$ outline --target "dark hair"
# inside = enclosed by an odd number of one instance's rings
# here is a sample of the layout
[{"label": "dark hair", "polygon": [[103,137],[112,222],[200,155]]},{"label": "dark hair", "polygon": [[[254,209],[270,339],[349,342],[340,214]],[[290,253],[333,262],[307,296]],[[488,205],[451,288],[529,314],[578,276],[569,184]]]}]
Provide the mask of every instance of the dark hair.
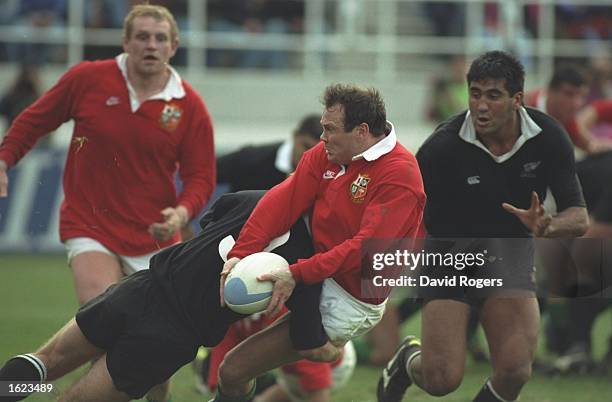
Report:
[{"label": "dark hair", "polygon": [[318,114],[309,114],[302,119],[295,130],[294,133],[298,135],[305,135],[317,140],[320,138],[322,131],[322,127],[320,123],[321,116]]},{"label": "dark hair", "polygon": [[344,120],[345,131],[349,131],[361,123],[367,123],[372,134],[377,137],[385,134],[390,130],[387,126],[385,104],[379,92],[373,88],[363,88],[350,84],[334,84],[326,87],[322,102],[327,109],[339,103],[343,106],[345,115]]},{"label": "dark hair", "polygon": [[467,81],[469,86],[473,81],[480,81],[488,79],[505,79],[504,86],[511,96],[523,91],[525,71],[523,66],[518,59],[509,53],[501,51],[490,51],[481,55],[472,62],[467,75]]},{"label": "dark hair", "polygon": [[556,68],[549,83],[548,87],[551,89],[556,89],[560,88],[564,84],[568,84],[575,87],[580,87],[588,84],[588,82],[584,70],[574,65],[569,64],[565,65],[562,65]]}]

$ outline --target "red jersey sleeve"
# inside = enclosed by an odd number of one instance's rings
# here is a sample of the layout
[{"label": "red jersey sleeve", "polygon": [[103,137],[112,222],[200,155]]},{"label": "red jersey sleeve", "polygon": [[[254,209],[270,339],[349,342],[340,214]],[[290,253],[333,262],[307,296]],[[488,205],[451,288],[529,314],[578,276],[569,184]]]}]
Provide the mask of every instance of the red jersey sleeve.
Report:
[{"label": "red jersey sleeve", "polygon": [[214,190],[216,179],[216,166],[214,149],[213,128],[211,119],[203,100],[193,91],[190,95],[194,98],[193,107],[191,111],[191,123],[186,136],[180,145],[179,164],[179,175],[183,184],[183,188],[176,203],[186,207],[190,217],[197,215],[209,200]]},{"label": "red jersey sleeve", "polygon": [[597,117],[597,121],[600,122],[612,123],[612,99],[601,99],[593,102],[592,105],[596,111]]},{"label": "red jersey sleeve", "polygon": [[[290,269],[296,281],[311,284],[317,283],[336,274],[361,269],[361,244],[364,239],[384,239],[410,237],[415,237],[420,231],[425,199],[422,182],[419,174],[406,175],[397,173],[406,171],[390,167],[389,171],[394,173],[387,182],[378,187],[376,192],[363,214],[359,231],[356,235],[325,252],[315,254],[313,257],[299,261],[291,265]],[[412,180],[405,179],[412,176]]]},{"label": "red jersey sleeve", "polygon": [[259,202],[241,231],[238,239],[228,256],[242,258],[253,253],[261,251],[269,244],[271,240],[288,231],[301,215],[310,209],[316,197],[319,183],[325,163],[317,159],[326,157],[324,152],[317,152],[322,144],[306,152],[301,159],[294,173],[281,183],[269,190]]},{"label": "red jersey sleeve", "polygon": [[34,103],[24,110],[13,122],[0,146],[0,159],[4,160],[9,167],[15,165],[35,144],[39,138],[55,130],[63,123],[71,119],[74,115],[74,106],[79,95],[82,91],[80,78],[85,74],[89,62],[84,62],[77,65],[64,74],[57,83]]},{"label": "red jersey sleeve", "polygon": [[580,133],[575,118],[573,118],[568,122],[564,126],[571,140],[575,146],[583,150],[586,150],[588,143],[585,139]]}]

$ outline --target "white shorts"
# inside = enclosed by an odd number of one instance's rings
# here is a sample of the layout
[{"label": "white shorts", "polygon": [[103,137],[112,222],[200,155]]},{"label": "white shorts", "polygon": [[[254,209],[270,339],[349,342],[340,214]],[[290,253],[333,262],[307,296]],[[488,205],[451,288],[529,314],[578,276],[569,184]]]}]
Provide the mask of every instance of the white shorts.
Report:
[{"label": "white shorts", "polygon": [[[332,369],[332,383],[331,390],[336,391],[346,385],[352,376],[357,362],[356,352],[353,343],[350,341],[345,344],[342,360],[339,364]],[[292,373],[288,373],[281,368],[278,372],[278,384],[287,392],[292,402],[301,402],[307,400],[307,394],[302,388],[300,384],[300,377],[296,374]]]},{"label": "white shorts", "polygon": [[322,317],[323,326],[332,344],[338,346],[343,345],[352,339],[364,334],[373,328],[382,318],[386,305],[386,301],[378,305],[366,303],[357,299],[345,290],[332,279],[330,278],[324,280],[322,290],[320,305],[320,310]]},{"label": "white shorts", "polygon": [[135,272],[149,268],[149,259],[158,252],[158,251],[138,256],[126,256],[117,254],[113,252],[96,240],[86,237],[77,237],[68,239],[64,243],[67,253],[68,263],[70,264],[71,259],[80,254],[86,252],[96,251],[105,253],[114,256],[119,260],[125,275],[129,275]]}]

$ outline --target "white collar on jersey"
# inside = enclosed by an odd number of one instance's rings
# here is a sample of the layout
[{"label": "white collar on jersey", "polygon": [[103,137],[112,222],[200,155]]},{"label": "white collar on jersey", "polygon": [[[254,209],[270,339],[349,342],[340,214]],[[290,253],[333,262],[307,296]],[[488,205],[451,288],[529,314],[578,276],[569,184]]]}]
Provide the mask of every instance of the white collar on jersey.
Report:
[{"label": "white collar on jersey", "polygon": [[392,151],[395,146],[397,142],[397,139],[394,127],[391,123],[387,121],[387,122],[391,127],[391,132],[382,139],[372,146],[360,154],[357,155],[352,158],[353,161],[362,158],[369,162],[373,161],[388,153]]},{"label": "white collar on jersey", "polygon": [[521,126],[521,133],[511,150],[504,154],[497,156],[491,153],[483,143],[477,138],[474,126],[471,117],[470,111],[467,112],[462,126],[459,132],[459,137],[465,141],[474,145],[482,149],[490,155],[496,163],[501,163],[512,157],[522,146],[525,142],[539,134],[542,130],[528,114],[525,108],[521,106],[519,109],[519,113]]},{"label": "white collar on jersey", "polygon": [[[170,78],[163,90],[147,98],[147,100],[153,100],[160,99],[166,101],[183,98],[186,94],[182,84],[182,81],[175,69],[168,65],[168,67],[171,73]],[[123,53],[115,57],[116,62],[124,77],[127,85],[130,99],[131,110],[134,112],[140,107],[141,103],[139,102],[134,89],[129,81],[127,73],[127,63],[128,53]]]},{"label": "white collar on jersey", "polygon": [[292,159],[293,144],[293,140],[290,138],[283,142],[277,151],[275,161],[275,165],[276,169],[288,175],[293,172]]}]

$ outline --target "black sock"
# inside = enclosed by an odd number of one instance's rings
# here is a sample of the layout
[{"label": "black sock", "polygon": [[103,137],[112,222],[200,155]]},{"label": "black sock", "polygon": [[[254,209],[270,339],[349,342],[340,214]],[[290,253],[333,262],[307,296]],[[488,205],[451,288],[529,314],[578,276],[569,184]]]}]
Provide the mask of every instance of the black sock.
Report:
[{"label": "black sock", "polygon": [[[47,375],[45,366],[37,357],[31,354],[26,354],[14,357],[7,361],[0,369],[0,382],[6,384],[12,381],[34,381],[41,382],[45,380]],[[29,395],[9,396],[5,395],[8,390],[3,387],[0,397],[0,402],[13,402],[25,399]]]},{"label": "black sock", "polygon": [[255,382],[253,382],[252,387],[246,395],[232,396],[225,395],[222,390],[220,385],[217,386],[217,392],[214,399],[210,402],[249,402],[254,398],[255,394],[256,386]]},{"label": "black sock", "polygon": [[480,391],[473,400],[473,402],[513,402],[504,399],[499,396],[493,389],[490,380],[487,381],[483,386]]}]

